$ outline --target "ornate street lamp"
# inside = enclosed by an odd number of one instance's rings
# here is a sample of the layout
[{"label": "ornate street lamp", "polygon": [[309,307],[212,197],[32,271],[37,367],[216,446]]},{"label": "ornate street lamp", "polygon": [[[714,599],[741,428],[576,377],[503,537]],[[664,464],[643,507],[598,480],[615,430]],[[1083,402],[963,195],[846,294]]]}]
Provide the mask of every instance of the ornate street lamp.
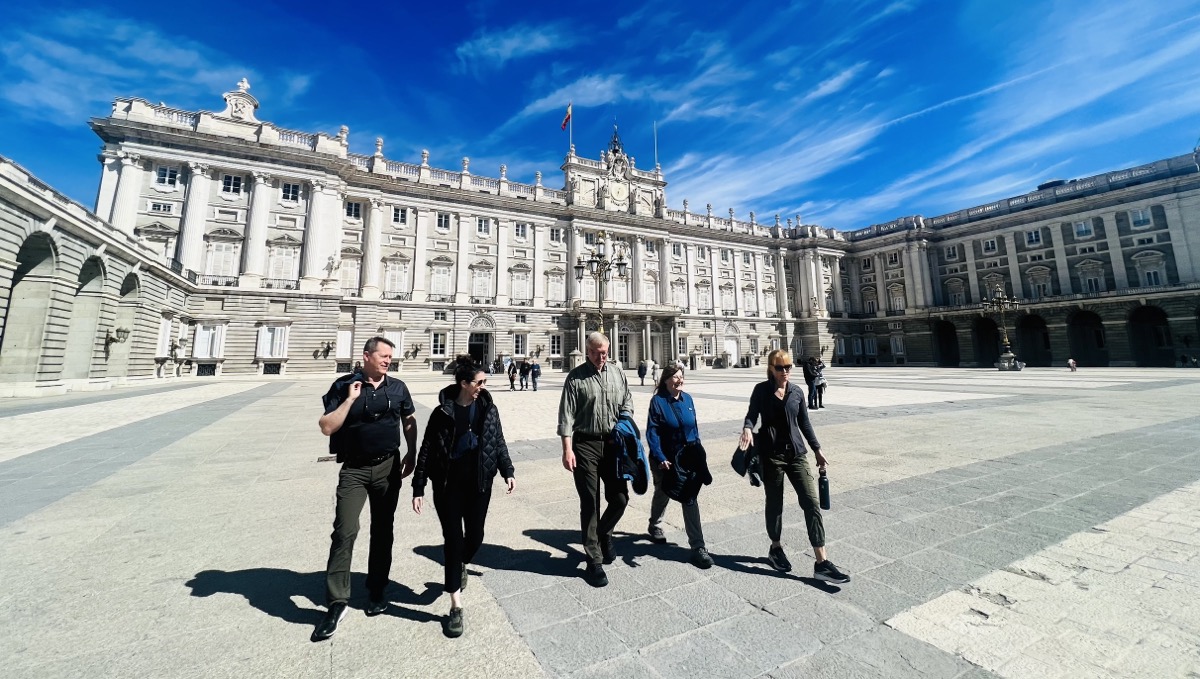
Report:
[{"label": "ornate street lamp", "polygon": [[1020,303],[1017,299],[1008,297],[1000,285],[995,285],[991,291],[991,296],[984,299],[980,306],[984,313],[999,311],[1003,345],[1004,350],[996,367],[1001,371],[1021,370],[1025,365],[1018,361],[1012,352],[1009,338],[1006,327],[1005,312],[1009,310],[1015,311]]},{"label": "ornate street lamp", "polygon": [[605,322],[603,308],[605,293],[605,285],[611,278],[614,267],[618,279],[626,278],[628,264],[626,260],[624,247],[620,245],[613,247],[615,251],[610,257],[606,251],[606,233],[600,233],[595,246],[586,259],[578,257],[574,268],[576,281],[581,283],[585,275],[591,276],[597,283],[598,312],[601,332],[605,331]]}]

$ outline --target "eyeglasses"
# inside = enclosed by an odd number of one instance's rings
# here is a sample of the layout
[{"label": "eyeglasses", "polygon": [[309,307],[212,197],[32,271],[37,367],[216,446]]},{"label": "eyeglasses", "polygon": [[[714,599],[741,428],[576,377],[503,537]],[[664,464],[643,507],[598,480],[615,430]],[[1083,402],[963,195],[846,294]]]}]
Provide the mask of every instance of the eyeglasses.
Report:
[{"label": "eyeglasses", "polygon": [[789,372],[793,369],[793,365],[789,364],[775,364],[771,367],[778,371],[785,372]]}]

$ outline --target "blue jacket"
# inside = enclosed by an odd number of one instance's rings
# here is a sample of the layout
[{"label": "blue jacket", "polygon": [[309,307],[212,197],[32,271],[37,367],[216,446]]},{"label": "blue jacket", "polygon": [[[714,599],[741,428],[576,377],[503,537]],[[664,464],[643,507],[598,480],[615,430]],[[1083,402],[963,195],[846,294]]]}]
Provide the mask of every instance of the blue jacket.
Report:
[{"label": "blue jacket", "polygon": [[632,482],[633,491],[640,495],[645,494],[649,486],[650,473],[649,462],[642,445],[640,432],[630,413],[622,413],[619,418],[609,438],[609,442],[616,450],[617,477]]},{"label": "blue jacket", "polygon": [[667,496],[685,504],[694,502],[702,485],[712,484],[712,477],[707,465],[706,454],[700,440],[694,402],[688,393],[682,393],[679,401],[674,403],[667,392],[661,390],[652,398],[649,408],[646,436],[654,464],[670,460],[672,468],[662,473],[662,489]]}]

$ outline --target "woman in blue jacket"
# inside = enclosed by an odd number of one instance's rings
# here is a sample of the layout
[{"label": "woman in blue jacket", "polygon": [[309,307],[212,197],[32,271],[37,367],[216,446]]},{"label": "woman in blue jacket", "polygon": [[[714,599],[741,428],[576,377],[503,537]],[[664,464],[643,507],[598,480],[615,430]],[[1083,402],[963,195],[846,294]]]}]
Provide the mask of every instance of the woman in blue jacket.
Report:
[{"label": "woman in blue jacket", "polygon": [[[752,393],[739,445],[744,450],[753,442],[762,465],[762,477],[766,496],[765,519],[771,543],[768,560],[772,567],[781,572],[790,571],[792,567],[781,545],[784,481],[786,476],[795,490],[804,513],[808,536],[815,555],[814,577],[819,580],[840,584],[848,582],[851,578],[826,558],[825,535],[813,465],[808,461],[805,440],[811,448],[816,468],[823,470],[827,464],[809,418],[805,395],[800,387],[790,381],[794,366],[791,354],[782,348],[768,354],[768,379],[756,385]],[[762,426],[757,437],[753,437],[753,428],[761,415]]]},{"label": "woman in blue jacket", "polygon": [[[656,393],[650,402],[646,432],[646,437],[650,450],[655,489],[652,500],[648,531],[651,540],[656,543],[666,543],[666,538],[661,527],[669,498],[664,486],[673,482],[692,490],[683,492],[688,496],[681,501],[686,531],[692,551],[691,564],[706,570],[714,564],[706,548],[703,536],[699,509],[694,493],[698,493],[699,483],[680,483],[677,465],[681,453],[689,442],[699,443],[698,425],[694,403],[691,397],[683,391],[684,375],[683,370],[673,364],[663,369]],[[700,482],[712,482],[704,459],[688,461],[690,475],[700,475]],[[696,446],[690,448],[689,452],[703,450]]]}]

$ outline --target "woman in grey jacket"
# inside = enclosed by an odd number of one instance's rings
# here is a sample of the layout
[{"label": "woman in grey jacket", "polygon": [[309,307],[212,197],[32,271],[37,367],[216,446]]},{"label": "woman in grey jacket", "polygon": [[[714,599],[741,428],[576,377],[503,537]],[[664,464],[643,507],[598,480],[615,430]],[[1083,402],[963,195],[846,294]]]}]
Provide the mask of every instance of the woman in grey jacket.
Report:
[{"label": "woman in grey jacket", "polygon": [[739,444],[740,449],[747,449],[754,440],[753,429],[761,414],[762,424],[756,445],[757,452],[762,462],[763,483],[766,495],[766,524],[771,543],[768,560],[774,569],[784,572],[791,571],[791,566],[781,545],[784,476],[788,478],[796,492],[804,513],[808,535],[815,555],[814,578],[841,585],[851,579],[827,559],[824,530],[815,476],[806,455],[805,440],[812,449],[817,467],[822,470],[828,465],[810,422],[805,396],[801,388],[790,382],[793,365],[791,354],[787,350],[777,349],[768,354],[768,379],[756,385],[752,393]]}]

